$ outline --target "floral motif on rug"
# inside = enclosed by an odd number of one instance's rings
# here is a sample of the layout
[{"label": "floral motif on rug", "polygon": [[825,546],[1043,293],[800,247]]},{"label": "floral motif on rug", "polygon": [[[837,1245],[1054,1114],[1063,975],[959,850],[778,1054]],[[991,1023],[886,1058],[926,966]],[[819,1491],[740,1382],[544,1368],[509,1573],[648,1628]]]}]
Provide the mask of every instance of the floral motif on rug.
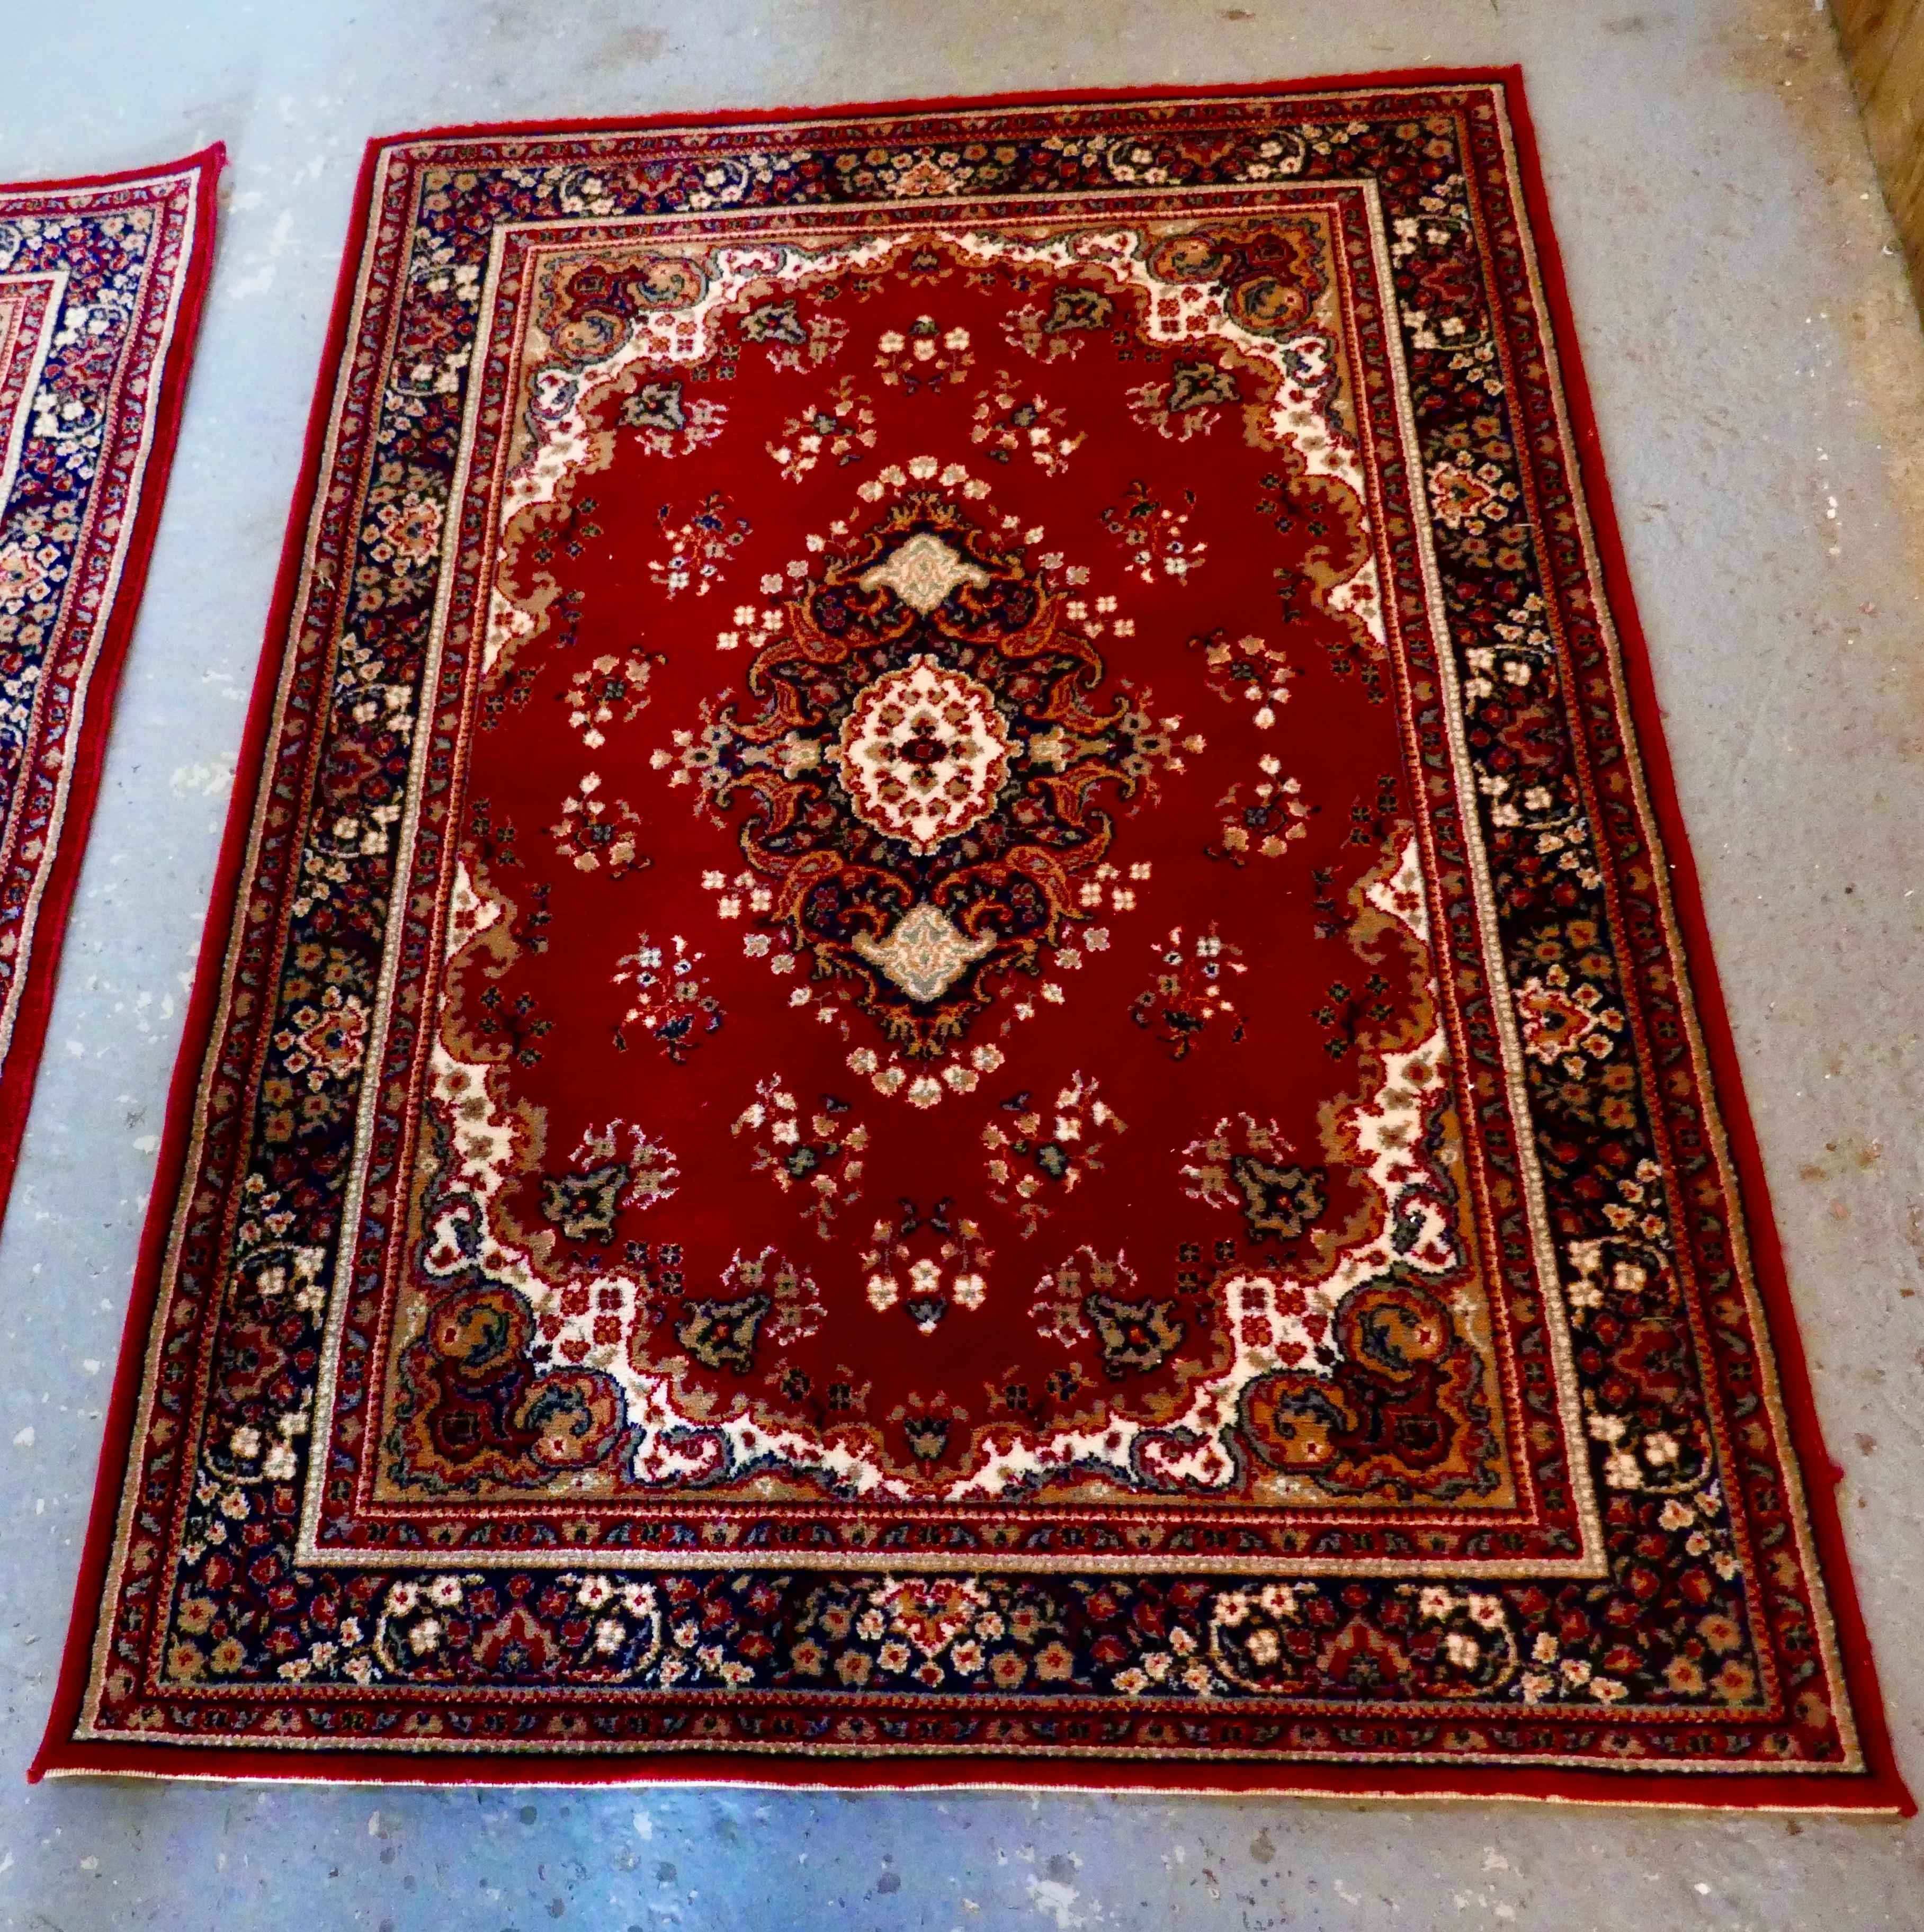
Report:
[{"label": "floral motif on rug", "polygon": [[376,144],[345,280],[245,850],[219,901],[104,1503],[47,1768],[1516,1791],[1887,1807],[1896,1802],[1827,1494],[1805,1494],[1802,1372],[1764,1330],[1775,1279],[1746,1238],[1619,655],[1533,244],[1514,82],[1501,76],[625,128],[428,135]]},{"label": "floral motif on rug", "polygon": [[133,627],[163,495],[211,256],[214,194],[223,158],[218,146],[168,167],[71,183],[0,186],[0,1208],[9,1192],[45,1035],[59,954],[93,806],[116,687]]}]

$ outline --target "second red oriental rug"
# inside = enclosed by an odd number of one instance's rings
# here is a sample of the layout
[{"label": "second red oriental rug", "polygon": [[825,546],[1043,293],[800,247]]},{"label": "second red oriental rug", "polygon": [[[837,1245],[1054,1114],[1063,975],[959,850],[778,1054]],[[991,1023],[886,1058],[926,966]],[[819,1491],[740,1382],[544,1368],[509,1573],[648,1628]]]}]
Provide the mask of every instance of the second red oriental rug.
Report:
[{"label": "second red oriental rug", "polygon": [[1231,94],[406,137],[374,149],[242,806],[174,1120],[68,1679],[43,1768],[466,1778],[668,1777],[1492,1792],[1893,1808],[1895,1783],[1823,1478],[1765,1219],[1714,1000],[1693,998],[1659,829],[1668,790],[1635,752],[1614,548],[1585,488],[1514,79],[1374,80]]},{"label": "second red oriental rug", "polygon": [[171,463],[212,254],[215,196],[224,151],[217,146],[168,166],[71,181],[0,185],[0,1213],[10,1195],[53,1004],[58,964],[104,763],[114,697],[134,630]]}]

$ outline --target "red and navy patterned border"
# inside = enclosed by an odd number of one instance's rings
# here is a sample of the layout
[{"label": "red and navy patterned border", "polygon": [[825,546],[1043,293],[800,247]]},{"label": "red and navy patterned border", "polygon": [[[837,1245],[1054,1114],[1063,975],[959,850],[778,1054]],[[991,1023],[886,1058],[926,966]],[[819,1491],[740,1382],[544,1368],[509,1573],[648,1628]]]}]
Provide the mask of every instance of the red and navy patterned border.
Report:
[{"label": "red and navy patterned border", "polygon": [[10,1192],[47,1026],[59,958],[100,778],[115,693],[136,618],[170,469],[211,261],[215,194],[225,151],[218,145],[167,166],[59,182],[0,186],[0,282],[35,278],[58,290],[58,310],[47,316],[44,354],[0,428],[0,447],[18,449],[0,514],[0,1209]]},{"label": "red and navy patterned border", "polygon": [[[911,1690],[872,1698],[854,1732],[815,1715],[825,1700],[793,1677],[800,1649],[776,1658],[755,1621],[797,1634],[786,1594],[759,1585],[716,1594],[664,1575],[662,1618],[734,1619],[754,1640],[719,1658],[727,1688],[628,1700],[578,1685],[545,1720],[528,1685],[478,1678],[436,1700],[287,1678],[280,1690],[132,1677],[167,1625],[170,1604],[142,1580],[187,1504],[171,1427],[144,1433],[155,1390],[184,1389],[200,1313],[182,1294],[221,1279],[221,1220],[201,1181],[236,1187],[247,1144],[201,1100],[203,1077],[238,1094],[251,1074],[233,1023],[255,1009],[285,918],[266,872],[299,856],[269,788],[299,801],[316,750],[317,600],[344,572],[326,530],[335,432],[365,420],[374,398],[348,371],[381,342],[348,334],[368,270],[406,238],[407,221],[372,194],[384,162],[411,146],[485,141],[495,166],[524,165],[539,139],[576,136],[585,155],[618,160],[623,137],[659,150],[670,128],[722,130],[887,117],[893,143],[958,139],[938,118],[949,109],[1004,110],[1025,125],[1073,98],[941,103],[589,128],[457,130],[377,143],[371,151],[308,455],[244,760],[262,776],[254,801],[237,800],[167,1131],[65,1667],[36,1775],[84,1770],[205,1777],[281,1775],[464,1783],[665,1779],[903,1787],[947,1785],[1307,1791],[1892,1811],[1912,1808],[1895,1768],[1828,1485],[1805,1492],[1798,1471],[1826,1469],[1655,718],[1517,74],[1514,73],[1393,74],[1196,94],[1084,96],[1089,111],[1160,119],[1163,158],[1205,173],[1237,146],[1212,123],[1308,112],[1393,130],[1411,155],[1475,122],[1476,255],[1505,292],[1505,377],[1546,582],[1556,586],[1574,760],[1595,825],[1606,930],[1631,986],[1648,1117],[1688,1250],[1686,1324],[1745,1552],[1766,1575],[1742,1585],[1739,1618],[1709,1613],[1718,1654],[1741,1647],[1769,1684],[1756,1700],[1741,1658],[1718,1672],[1733,1688],[1721,1709],[1687,1667],[1669,1716],[1659,1701],[1615,1720],[1609,1702],[1393,1706],[1260,1696],[1245,1704],[1127,1704],[1085,1675],[1028,1718]],[[1085,1647],[1106,1671],[1148,1630],[1176,1628],[1190,1609],[1181,1583],[1088,1597]],[[1592,1608],[1626,1618],[1670,1532],[1624,1481],[1610,1504],[1616,1574]],[[811,180],[811,194],[888,193],[842,128],[847,177]],[[1526,1586],[1512,1606],[1549,1640],[1559,1622],[1593,1635],[1580,1605],[1532,1602]],[[1523,912],[1564,889],[1517,862],[1499,881]],[[403,1616],[419,1593],[374,1580],[366,1616]],[[542,1648],[540,1600],[489,1612]],[[1433,292],[1440,308],[1481,296],[1443,269]],[[1589,1197],[1570,1193],[1558,1232],[1583,1238]],[[1619,1282],[1607,1310],[1619,1336],[1640,1291]],[[637,192],[666,191],[666,172],[637,164]],[[1406,346],[1422,350],[1421,314],[1406,316]],[[1379,185],[1409,193],[1391,157]],[[1604,1436],[1595,1453],[1604,1469],[1623,1454]],[[1452,1608],[1499,1615],[1472,1595]],[[262,1518],[263,1556],[279,1532]]]}]

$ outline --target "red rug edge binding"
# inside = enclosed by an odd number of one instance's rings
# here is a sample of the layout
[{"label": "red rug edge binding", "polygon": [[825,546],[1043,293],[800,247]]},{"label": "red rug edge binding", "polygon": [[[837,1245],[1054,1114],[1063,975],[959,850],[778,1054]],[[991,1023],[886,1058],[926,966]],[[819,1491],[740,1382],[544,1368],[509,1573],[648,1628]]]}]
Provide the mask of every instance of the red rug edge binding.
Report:
[{"label": "red rug edge binding", "polygon": [[[1184,1793],[1466,1802],[1488,1798],[1674,1809],[1848,1813],[1908,1819],[1918,1810],[1898,1767],[1859,1605],[1834,1487],[1843,1473],[1825,1448],[1758,1147],[1676,788],[1646,648],[1608,482],[1520,64],[1310,76],[1292,81],[1037,91],[881,102],[456,126],[412,131],[369,140],[357,181],[353,208],[182,1043],[107,1418],[74,1607],[47,1732],[28,1776],[134,1775],[213,1780],[274,1780],[425,1786],[620,1786],[640,1784],[908,1792],[920,1790],[1148,1790],[1165,1796]],[[1495,85],[1503,91],[1579,470],[1616,632],[1646,790],[1670,872],[1671,896],[1866,1772],[1860,1774],[1748,1774],[1694,1789],[1692,1773],[1625,1770],[1622,1773],[1495,1766],[1467,1779],[1460,1767],[1232,1765],[1208,1773],[1172,1763],[1106,1766],[1100,1780],[1079,1783],[1068,1760],[805,1760],[794,1768],[754,1753],[705,1755],[701,1759],[419,1754],[83,1743],[71,1737],[82,1709],[173,1207],[191,1135],[192,1106],[206,1052],[369,213],[371,188],[383,152],[416,140],[803,122],[1008,106],[1357,91],[1388,86]]]}]

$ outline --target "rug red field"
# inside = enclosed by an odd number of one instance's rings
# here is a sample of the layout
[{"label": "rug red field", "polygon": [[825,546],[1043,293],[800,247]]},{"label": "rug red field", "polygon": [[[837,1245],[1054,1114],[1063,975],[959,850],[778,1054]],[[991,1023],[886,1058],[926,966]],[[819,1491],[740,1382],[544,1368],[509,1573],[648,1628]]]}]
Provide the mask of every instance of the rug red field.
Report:
[{"label": "rug red field", "polygon": [[1908,1803],[1892,1768],[1645,691],[1512,75],[400,137],[372,148],[249,754],[172,1124],[67,1677],[41,1769],[460,1779],[677,1778],[1476,1793],[1889,1809]]}]

